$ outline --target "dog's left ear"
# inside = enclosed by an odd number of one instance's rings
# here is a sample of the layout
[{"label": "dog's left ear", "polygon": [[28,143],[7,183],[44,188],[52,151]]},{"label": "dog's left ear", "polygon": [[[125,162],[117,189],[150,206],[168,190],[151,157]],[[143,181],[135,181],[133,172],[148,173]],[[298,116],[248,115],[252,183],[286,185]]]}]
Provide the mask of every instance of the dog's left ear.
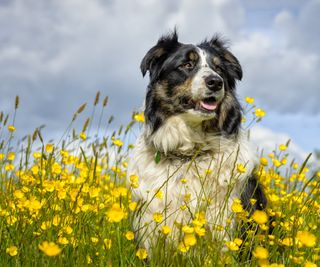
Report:
[{"label": "dog's left ear", "polygon": [[176,29],[174,29],[173,32],[160,38],[155,46],[150,49],[144,57],[141,63],[140,68],[143,75],[144,77],[147,71],[149,71],[150,75],[150,76],[154,76],[154,72],[155,73],[157,68],[165,59],[168,54],[173,50],[179,46],[178,37]]},{"label": "dog's left ear", "polygon": [[[241,80],[243,75],[242,68],[237,58],[229,51],[225,41],[220,37],[219,36],[215,36],[209,41],[209,45],[214,48],[218,50],[221,57],[223,57],[225,63],[230,76],[234,79],[239,80]],[[234,87],[236,81],[232,81],[234,82],[231,82],[231,87]]]},{"label": "dog's left ear", "polygon": [[230,68],[231,73],[230,73],[235,79],[240,80],[242,79],[242,76],[243,74],[241,66],[238,60],[230,51],[226,50],[223,56]]}]

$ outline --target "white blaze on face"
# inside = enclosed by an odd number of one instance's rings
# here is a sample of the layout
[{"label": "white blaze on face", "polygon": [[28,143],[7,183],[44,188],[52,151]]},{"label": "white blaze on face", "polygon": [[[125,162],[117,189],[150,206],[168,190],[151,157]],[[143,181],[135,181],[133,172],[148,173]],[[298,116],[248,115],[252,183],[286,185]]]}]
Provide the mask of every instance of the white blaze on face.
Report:
[{"label": "white blaze on face", "polygon": [[205,92],[208,91],[207,87],[205,83],[205,78],[211,75],[215,75],[220,77],[220,75],[218,74],[210,68],[208,63],[207,60],[207,53],[202,49],[198,47],[197,46],[197,51],[199,55],[199,65],[200,67],[198,71],[193,78],[191,86],[191,90],[193,98],[196,99],[200,99],[204,97],[205,96]]},{"label": "white blaze on face", "polygon": [[214,73],[214,71],[213,70],[209,68],[209,66],[207,62],[207,55],[205,51],[197,47],[197,51],[199,55],[199,63],[198,63],[200,67],[198,71],[193,78],[192,84],[191,87],[192,94],[195,99],[200,98],[205,93],[206,87],[205,82],[205,78]]}]

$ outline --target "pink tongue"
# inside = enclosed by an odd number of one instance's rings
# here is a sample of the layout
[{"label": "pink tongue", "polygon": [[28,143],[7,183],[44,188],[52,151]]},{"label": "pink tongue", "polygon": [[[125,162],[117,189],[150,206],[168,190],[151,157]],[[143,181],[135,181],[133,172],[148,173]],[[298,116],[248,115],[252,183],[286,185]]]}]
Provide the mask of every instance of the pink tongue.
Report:
[{"label": "pink tongue", "polygon": [[217,105],[215,102],[207,103],[206,103],[202,101],[200,101],[200,103],[201,107],[202,107],[208,110],[212,110],[211,111],[216,109]]}]

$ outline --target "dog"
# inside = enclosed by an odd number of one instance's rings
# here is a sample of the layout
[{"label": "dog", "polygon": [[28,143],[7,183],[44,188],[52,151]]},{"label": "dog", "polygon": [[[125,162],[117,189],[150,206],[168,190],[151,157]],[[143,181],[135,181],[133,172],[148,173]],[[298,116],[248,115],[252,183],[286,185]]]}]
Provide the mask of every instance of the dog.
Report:
[{"label": "dog", "polygon": [[[141,70],[144,77],[148,71],[150,79],[144,104],[145,124],[137,140],[128,168],[128,181],[132,184],[132,177],[136,178],[136,186],[132,190],[132,198],[139,203],[140,216],[134,217],[133,226],[144,246],[149,249],[156,241],[156,234],[161,230],[161,226],[166,225],[173,229],[172,240],[179,239],[179,226],[191,224],[195,213],[204,212],[207,224],[214,232],[215,226],[225,227],[228,219],[232,213],[231,208],[234,198],[240,198],[244,209],[249,212],[266,207],[267,201],[262,188],[254,174],[257,158],[251,147],[246,134],[241,127],[242,109],[236,94],[236,82],[242,79],[242,69],[238,60],[228,49],[225,41],[217,35],[196,45],[179,43],[176,30],[161,37],[156,44],[145,55],[141,63]],[[154,214],[161,214],[159,220],[155,220]],[[242,171],[237,171],[237,167],[242,166]]]}]

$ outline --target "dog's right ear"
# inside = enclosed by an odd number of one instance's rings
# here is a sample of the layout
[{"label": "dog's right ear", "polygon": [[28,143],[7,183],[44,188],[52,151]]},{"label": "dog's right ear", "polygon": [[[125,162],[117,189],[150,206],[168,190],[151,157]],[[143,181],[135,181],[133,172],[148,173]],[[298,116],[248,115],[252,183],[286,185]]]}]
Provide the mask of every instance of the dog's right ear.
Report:
[{"label": "dog's right ear", "polygon": [[173,29],[175,30],[171,33],[160,38],[155,46],[150,49],[144,57],[141,63],[140,68],[143,75],[144,77],[147,71],[149,71],[151,77],[153,74],[154,69],[160,64],[158,63],[160,63],[164,61],[166,55],[179,45],[177,31],[176,33],[176,29]]}]

